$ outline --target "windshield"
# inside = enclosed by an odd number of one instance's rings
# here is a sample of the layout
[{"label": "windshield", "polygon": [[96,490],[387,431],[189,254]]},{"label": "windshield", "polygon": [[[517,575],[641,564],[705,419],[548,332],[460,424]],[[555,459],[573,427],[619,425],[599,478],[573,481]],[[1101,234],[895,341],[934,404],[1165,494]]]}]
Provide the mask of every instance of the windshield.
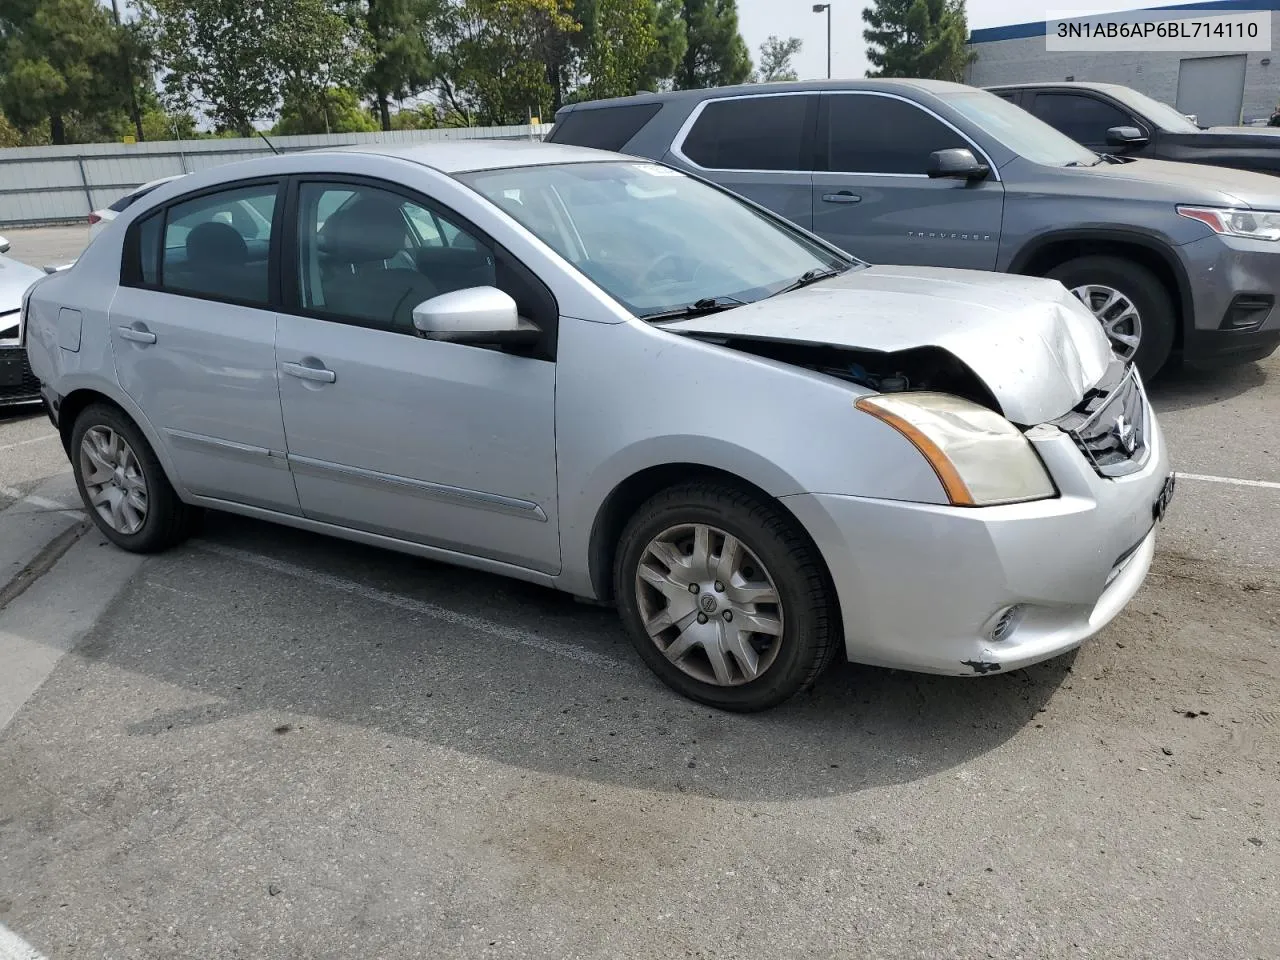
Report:
[{"label": "windshield", "polygon": [[640,162],[600,162],[509,168],[464,174],[457,177],[503,208],[631,312],[642,318],[681,309],[707,300],[749,302],[772,295],[812,272],[842,271],[856,261],[845,260],[794,231],[785,228],[726,193],[664,166]]},{"label": "windshield", "polygon": [[1144,115],[1160,128],[1168,132],[1181,133],[1199,133],[1200,128],[1175,109],[1130,88],[1110,88],[1106,91],[1135,111]]},{"label": "windshield", "polygon": [[1009,149],[1032,162],[1048,166],[1091,165],[1100,160],[1097,155],[1021,108],[989,92],[976,90],[947,96],[947,102],[959,112]]}]

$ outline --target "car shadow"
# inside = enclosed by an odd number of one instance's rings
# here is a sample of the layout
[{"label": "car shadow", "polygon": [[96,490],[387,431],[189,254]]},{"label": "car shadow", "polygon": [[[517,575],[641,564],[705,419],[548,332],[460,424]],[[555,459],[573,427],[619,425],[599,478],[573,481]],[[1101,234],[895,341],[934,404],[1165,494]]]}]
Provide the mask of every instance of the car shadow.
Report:
[{"label": "car shadow", "polygon": [[1183,366],[1173,366],[1163,371],[1146,389],[1158,414],[1198,408],[1232,399],[1263,386],[1268,380],[1267,370],[1258,362],[1217,369],[1199,369]]},{"label": "car shadow", "polygon": [[[655,791],[732,799],[785,800],[847,793],[932,776],[994,749],[1029,726],[1072,670],[1074,654],[1012,674],[972,679],[929,676],[844,664],[830,670],[811,691],[765,714],[734,715],[693,703],[670,691],[642,666],[610,610],[581,604],[552,590],[247,520],[214,515],[201,539],[152,562],[79,649],[78,655],[192,691],[196,705],[123,721],[131,736],[158,736],[245,715],[263,715],[265,724],[308,724],[313,717],[426,743],[530,771]],[[517,636],[477,635],[469,624],[493,623]]]},{"label": "car shadow", "polygon": [[43,415],[43,410],[38,402],[9,405],[0,405],[0,426],[11,423],[21,422]]}]

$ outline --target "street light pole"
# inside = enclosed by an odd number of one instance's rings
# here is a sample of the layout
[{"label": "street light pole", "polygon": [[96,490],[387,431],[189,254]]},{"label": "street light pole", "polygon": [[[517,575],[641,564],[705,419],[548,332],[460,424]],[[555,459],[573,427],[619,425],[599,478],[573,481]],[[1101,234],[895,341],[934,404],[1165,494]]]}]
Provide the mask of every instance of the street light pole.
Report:
[{"label": "street light pole", "polygon": [[831,3],[814,4],[811,10],[815,13],[826,13],[827,23],[827,79],[831,79],[832,73],[831,69],[832,49],[831,22]]}]

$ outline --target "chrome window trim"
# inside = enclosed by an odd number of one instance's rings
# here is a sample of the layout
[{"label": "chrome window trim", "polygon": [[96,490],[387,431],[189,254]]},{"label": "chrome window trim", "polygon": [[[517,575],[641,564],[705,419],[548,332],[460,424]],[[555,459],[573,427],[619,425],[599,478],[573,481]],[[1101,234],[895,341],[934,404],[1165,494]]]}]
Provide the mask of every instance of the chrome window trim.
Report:
[{"label": "chrome window trim", "polygon": [[929,179],[928,174],[911,174],[830,170],[763,170],[748,168],[719,168],[705,167],[688,157],[683,150],[684,143],[700,115],[709,104],[732,100],[803,96],[875,96],[901,101],[921,110],[953,131],[964,141],[986,162],[996,182],[1001,182],[999,170],[987,152],[954,124],[928,107],[901,95],[881,91],[861,90],[808,90],[780,92],[743,94],[725,97],[711,97],[700,102],[678,130],[670,148],[672,155],[696,170],[713,173],[730,173],[812,175],[829,174],[839,176],[878,177],[894,179]]}]

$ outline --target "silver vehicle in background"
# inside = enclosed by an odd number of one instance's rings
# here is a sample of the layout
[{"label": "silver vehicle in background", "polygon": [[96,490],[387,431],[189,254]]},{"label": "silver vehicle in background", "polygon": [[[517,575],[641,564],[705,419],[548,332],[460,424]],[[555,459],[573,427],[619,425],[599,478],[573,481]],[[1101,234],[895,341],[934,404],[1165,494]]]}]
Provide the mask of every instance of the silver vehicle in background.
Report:
[{"label": "silver vehicle in background", "polygon": [[[225,510],[515,577],[616,605],[641,658],[676,691],[726,710],[766,709],[807,687],[837,654],[866,663],[972,677],[1017,668],[1070,650],[1110,622],[1143,583],[1172,484],[1164,442],[1135,368],[1114,356],[1094,316],[1057,281],[937,268],[869,266],[728,191],[661,165],[579,147],[476,141],[397,148],[376,145],[251,160],[188,176],[135,203],[70,269],[39,281],[28,302],[28,347],[88,509],[104,535],[128,551],[157,551],[182,540],[199,508]],[[247,204],[270,226],[234,215]]]},{"label": "silver vehicle in background", "polygon": [[39,383],[32,371],[22,345],[21,306],[23,296],[29,287],[43,275],[42,271],[5,256],[10,248],[10,241],[0,236],[0,408],[18,404],[38,403],[40,399]]}]

